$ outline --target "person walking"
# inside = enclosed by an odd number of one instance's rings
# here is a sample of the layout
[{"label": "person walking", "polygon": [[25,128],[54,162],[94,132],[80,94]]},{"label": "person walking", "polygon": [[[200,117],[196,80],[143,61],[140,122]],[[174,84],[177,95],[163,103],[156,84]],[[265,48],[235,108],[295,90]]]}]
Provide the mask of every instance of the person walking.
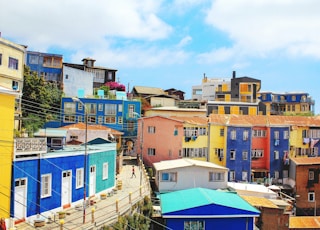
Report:
[{"label": "person walking", "polygon": [[0,230],[6,230],[6,223],[4,218],[1,218],[0,221]]},{"label": "person walking", "polygon": [[133,178],[133,175],[136,179],[135,171],[135,168],[133,164],[132,169],[132,174],[131,178]]}]

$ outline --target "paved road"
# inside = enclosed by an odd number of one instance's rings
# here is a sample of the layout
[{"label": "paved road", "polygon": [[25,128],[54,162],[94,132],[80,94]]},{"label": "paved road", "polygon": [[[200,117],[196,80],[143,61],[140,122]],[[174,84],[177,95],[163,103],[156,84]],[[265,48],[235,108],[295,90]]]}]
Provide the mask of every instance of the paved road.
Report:
[{"label": "paved road", "polygon": [[[106,224],[114,223],[117,219],[118,215],[122,215],[131,209],[131,206],[138,202],[146,196],[150,196],[151,191],[146,172],[143,167],[142,172],[139,167],[135,165],[135,171],[136,177],[131,178],[132,172],[132,165],[124,165],[120,173],[117,177],[117,181],[122,181],[122,186],[121,190],[117,190],[114,194],[107,194],[107,199],[101,199],[100,196],[92,198],[93,202],[92,204],[86,208],[85,215],[82,207],[73,207],[63,210],[67,213],[64,219],[63,229],[67,230],[84,229],[97,229]],[[34,227],[34,223],[25,222],[15,226],[15,229],[22,229],[26,230],[35,229],[43,230],[56,229],[60,229],[61,225],[61,221],[56,213],[51,223],[47,222],[44,227]],[[83,219],[85,219],[85,224],[83,224]],[[140,183],[140,176],[142,180]]]}]

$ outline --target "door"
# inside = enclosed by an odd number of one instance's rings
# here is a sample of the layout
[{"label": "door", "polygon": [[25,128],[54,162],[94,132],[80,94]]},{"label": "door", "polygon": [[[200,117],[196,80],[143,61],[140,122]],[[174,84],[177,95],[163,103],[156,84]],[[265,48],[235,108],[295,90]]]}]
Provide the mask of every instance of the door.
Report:
[{"label": "door", "polygon": [[25,219],[26,215],[26,211],[27,203],[26,204],[27,198],[27,179],[25,178],[21,178],[16,180],[15,181],[15,185],[14,202],[14,217],[19,220],[21,220]]},{"label": "door", "polygon": [[61,198],[61,205],[64,206],[69,205],[71,202],[71,193],[72,189],[71,178],[71,171],[63,171],[62,174],[62,181]]},{"label": "door", "polygon": [[90,170],[89,185],[89,194],[90,196],[95,195],[96,191],[96,166],[90,166]]}]

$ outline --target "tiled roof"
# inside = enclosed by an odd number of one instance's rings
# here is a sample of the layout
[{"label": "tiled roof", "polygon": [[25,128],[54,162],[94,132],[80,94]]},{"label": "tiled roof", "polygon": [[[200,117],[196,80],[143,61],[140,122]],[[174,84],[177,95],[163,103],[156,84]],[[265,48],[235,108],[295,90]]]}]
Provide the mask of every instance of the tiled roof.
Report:
[{"label": "tiled roof", "polygon": [[301,126],[320,127],[320,116],[276,116],[254,115],[243,115],[227,114],[229,115],[223,114],[211,114],[209,117],[209,122],[215,124],[219,124],[235,126],[270,126],[275,125],[280,126],[278,125],[285,126]]},{"label": "tiled roof", "polygon": [[157,162],[153,164],[156,170],[165,170],[178,168],[194,166],[205,167],[217,169],[228,170],[228,169],[222,166],[209,162],[197,160],[190,159],[186,158],[182,158],[182,159],[169,160]]},{"label": "tiled roof", "polygon": [[320,217],[318,216],[290,216],[289,219],[289,228],[292,229],[320,229]]},{"label": "tiled roof", "polygon": [[296,158],[289,158],[297,165],[319,165],[320,163],[320,157],[300,157]]},{"label": "tiled roof", "polygon": [[[115,135],[119,135],[123,134],[123,133],[108,127],[101,125],[94,125],[88,124],[88,130],[103,130],[108,131]],[[59,128],[61,129],[78,129],[82,130],[86,129],[86,124],[84,123],[76,123],[74,124],[67,125],[65,126]]]},{"label": "tiled roof", "polygon": [[278,209],[278,206],[273,203],[273,202],[268,199],[263,197],[249,196],[242,195],[240,196],[250,204],[255,207],[260,207],[273,208]]},{"label": "tiled roof", "polygon": [[142,94],[156,95],[161,94],[165,94],[164,90],[160,88],[152,87],[138,86],[134,86],[134,90],[135,89],[137,93]]},{"label": "tiled roof", "polygon": [[201,125],[207,125],[208,123],[208,118],[206,117],[199,117],[195,116],[191,117],[186,117],[180,116],[182,117],[174,116],[170,116],[169,118],[176,120],[177,120],[187,123]]},{"label": "tiled roof", "polygon": [[162,214],[193,208],[214,204],[227,207],[234,208],[239,210],[243,210],[255,213],[255,214],[259,215],[260,212],[243,199],[237,194],[232,192],[227,192],[221,191],[202,188],[193,188],[191,189],[182,190],[166,193],[160,195],[161,201],[161,206]]}]

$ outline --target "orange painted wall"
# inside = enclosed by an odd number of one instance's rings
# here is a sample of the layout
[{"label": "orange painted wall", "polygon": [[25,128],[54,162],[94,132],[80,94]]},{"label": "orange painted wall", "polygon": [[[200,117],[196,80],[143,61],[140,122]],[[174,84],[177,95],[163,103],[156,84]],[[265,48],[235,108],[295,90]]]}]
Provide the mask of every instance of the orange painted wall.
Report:
[{"label": "orange painted wall", "polygon": [[262,168],[265,169],[269,169],[270,167],[268,163],[270,159],[269,153],[270,151],[269,142],[270,144],[270,137],[268,129],[265,127],[254,127],[253,130],[265,130],[266,132],[266,137],[252,137],[252,148],[250,149],[262,149],[264,150],[264,154],[262,158],[255,159],[251,161],[251,165],[252,169]]}]

